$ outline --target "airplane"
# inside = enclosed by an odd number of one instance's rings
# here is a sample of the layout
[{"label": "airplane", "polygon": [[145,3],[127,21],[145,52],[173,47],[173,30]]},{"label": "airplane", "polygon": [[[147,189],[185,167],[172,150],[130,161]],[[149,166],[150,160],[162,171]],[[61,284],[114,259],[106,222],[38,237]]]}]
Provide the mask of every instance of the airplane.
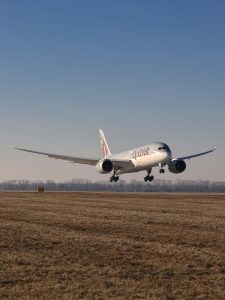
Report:
[{"label": "airplane", "polygon": [[153,143],[120,153],[112,154],[110,150],[102,129],[99,129],[101,147],[102,151],[102,157],[101,159],[77,157],[36,151],[20,148],[16,148],[14,149],[47,156],[48,157],[68,161],[73,163],[84,164],[95,166],[97,171],[102,174],[106,174],[111,173],[110,182],[117,182],[121,174],[143,171],[147,171],[147,176],[143,177],[145,182],[149,181],[150,182],[154,180],[154,176],[150,175],[153,167],[159,167],[159,173],[165,173],[165,166],[167,165],[169,171],[176,174],[184,172],[186,168],[186,164],[185,160],[187,160],[213,152],[216,148],[216,147],[210,150],[196,154],[180,157],[173,157],[170,149],[167,144],[159,142]]}]

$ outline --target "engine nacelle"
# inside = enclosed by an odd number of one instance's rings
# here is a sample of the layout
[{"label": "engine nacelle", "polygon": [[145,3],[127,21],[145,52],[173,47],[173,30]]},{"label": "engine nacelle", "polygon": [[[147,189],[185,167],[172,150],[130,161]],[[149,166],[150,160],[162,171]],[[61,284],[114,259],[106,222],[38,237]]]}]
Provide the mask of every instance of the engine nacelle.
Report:
[{"label": "engine nacelle", "polygon": [[113,169],[113,164],[111,160],[107,159],[102,159],[104,160],[99,161],[97,165],[96,166],[97,171],[102,174],[106,174],[111,172]]},{"label": "engine nacelle", "polygon": [[179,173],[180,173],[184,172],[186,168],[186,164],[184,160],[179,159],[171,161],[169,165],[168,166],[169,171],[176,174]]}]

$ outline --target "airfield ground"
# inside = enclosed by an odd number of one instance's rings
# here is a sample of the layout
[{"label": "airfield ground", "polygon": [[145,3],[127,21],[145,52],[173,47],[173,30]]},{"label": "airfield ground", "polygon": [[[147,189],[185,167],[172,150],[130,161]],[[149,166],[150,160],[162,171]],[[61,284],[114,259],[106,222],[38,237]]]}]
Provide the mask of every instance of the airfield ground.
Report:
[{"label": "airfield ground", "polygon": [[145,194],[99,193],[31,193],[0,192],[0,299],[156,299],[225,299],[225,195],[205,194]]}]

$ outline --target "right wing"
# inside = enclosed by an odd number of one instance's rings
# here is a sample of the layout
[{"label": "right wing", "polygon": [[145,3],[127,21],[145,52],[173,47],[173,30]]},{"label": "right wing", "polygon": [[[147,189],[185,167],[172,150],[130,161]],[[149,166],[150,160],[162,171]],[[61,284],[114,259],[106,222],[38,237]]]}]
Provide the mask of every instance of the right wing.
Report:
[{"label": "right wing", "polygon": [[172,159],[174,160],[176,159],[180,160],[184,160],[188,159],[189,161],[189,159],[204,155],[205,155],[212,152],[216,149],[216,147],[212,149],[201,153],[191,155],[177,158]]},{"label": "right wing", "polygon": [[37,154],[44,155],[51,158],[63,160],[69,161],[73,163],[75,163],[91,165],[95,166],[98,163],[99,159],[86,158],[78,157],[68,156],[57,154],[48,153],[35,151],[26,149],[18,148],[14,148],[21,151],[23,151]]}]

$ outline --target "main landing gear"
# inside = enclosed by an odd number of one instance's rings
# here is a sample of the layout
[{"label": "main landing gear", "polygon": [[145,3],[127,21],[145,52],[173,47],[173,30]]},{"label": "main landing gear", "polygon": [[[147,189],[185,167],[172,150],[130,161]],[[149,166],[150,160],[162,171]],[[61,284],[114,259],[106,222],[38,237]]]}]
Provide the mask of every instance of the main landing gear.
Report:
[{"label": "main landing gear", "polygon": [[119,176],[117,174],[116,176],[116,171],[117,173],[118,169],[114,169],[113,172],[113,174],[110,178],[110,182],[114,182],[112,181],[117,182],[119,180]]},{"label": "main landing gear", "polygon": [[119,176],[116,176],[114,175],[110,177],[110,182],[114,182],[113,181],[117,182],[119,180]]},{"label": "main landing gear", "polygon": [[150,182],[154,180],[154,176],[152,174],[150,177],[151,172],[151,168],[149,171],[148,169],[148,174],[145,178],[144,176],[144,180],[145,182],[150,181]]}]

